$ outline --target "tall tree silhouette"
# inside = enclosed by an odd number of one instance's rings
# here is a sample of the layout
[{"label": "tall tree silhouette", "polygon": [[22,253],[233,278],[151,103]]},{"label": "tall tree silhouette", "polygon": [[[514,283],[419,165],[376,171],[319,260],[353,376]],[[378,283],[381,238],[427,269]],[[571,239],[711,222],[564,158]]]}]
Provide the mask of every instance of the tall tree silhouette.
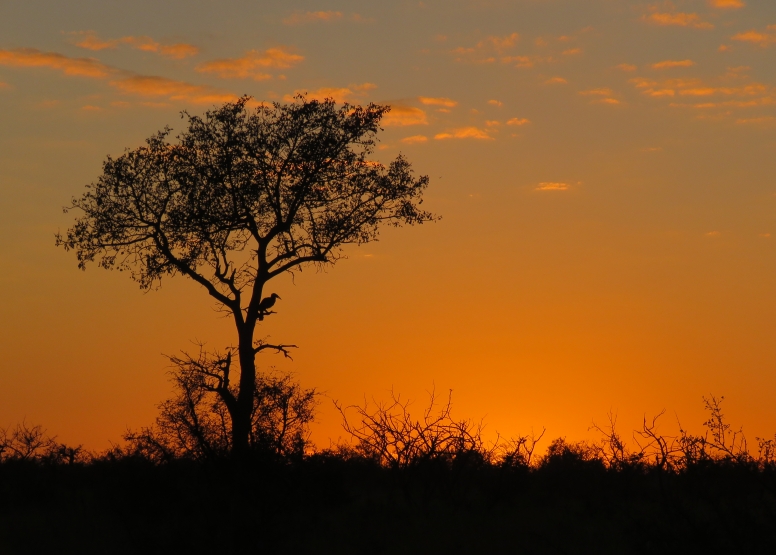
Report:
[{"label": "tall tree silhouette", "polygon": [[409,162],[401,156],[386,166],[370,159],[381,119],[390,107],[372,104],[364,107],[345,104],[338,108],[333,100],[317,101],[299,95],[293,103],[249,108],[249,96],[206,112],[203,118],[183,112],[188,127],[171,142],[169,126],[149,138],[144,146],[105,161],[102,174],[69,208],[83,212],[64,236],[57,234],[57,245],[76,252],[80,269],[92,261],[104,268],[128,271],[144,290],[160,286],[163,277],[181,274],[197,282],[234,319],[240,375],[236,394],[225,388],[220,389],[232,423],[232,448],[238,455],[248,450],[256,380],[255,355],[266,348],[285,352],[285,345],[268,345],[254,339],[258,321],[273,313],[264,297],[266,285],[271,279],[309,264],[326,265],[338,261],[343,245],[365,243],[377,239],[380,224],[420,224],[434,218],[419,207],[429,177],[414,177]]}]

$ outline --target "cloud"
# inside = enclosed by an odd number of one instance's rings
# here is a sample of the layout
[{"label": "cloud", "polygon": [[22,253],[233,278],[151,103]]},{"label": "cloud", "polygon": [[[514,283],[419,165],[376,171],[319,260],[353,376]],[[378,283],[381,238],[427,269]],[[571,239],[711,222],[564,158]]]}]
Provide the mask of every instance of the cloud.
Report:
[{"label": "cloud", "polygon": [[763,117],[749,118],[741,119],[737,119],[736,122],[738,124],[763,124],[772,123],[776,122],[776,117],[770,116],[765,116]]},{"label": "cloud", "polygon": [[542,182],[534,189],[540,191],[564,191],[569,189],[569,185],[567,183],[557,182]]},{"label": "cloud", "polygon": [[613,94],[612,90],[608,88],[597,88],[583,91],[579,91],[578,94],[583,95],[592,95],[609,96]]},{"label": "cloud", "polygon": [[525,56],[510,56],[506,57],[502,57],[500,61],[505,64],[515,63],[514,67],[519,68],[531,68],[538,62],[543,60],[541,58]]},{"label": "cloud", "polygon": [[504,106],[502,105],[504,104],[500,101],[491,99],[492,100],[488,100],[488,104],[491,105],[498,107]]},{"label": "cloud", "polygon": [[427,105],[441,106],[451,108],[457,106],[458,102],[448,98],[442,97],[437,98],[431,97],[424,97],[420,96],[422,97],[417,97],[422,104]]},{"label": "cloud", "polygon": [[0,81],[0,90],[6,89],[10,88],[10,85],[7,83]]},{"label": "cloud", "polygon": [[215,90],[209,87],[195,85],[181,81],[174,80],[161,77],[140,75],[111,81],[109,84],[123,93],[147,97],[165,97],[171,100],[186,101],[197,103],[221,103],[236,100],[236,95]]},{"label": "cloud", "polygon": [[287,25],[295,25],[316,22],[328,22],[340,20],[343,18],[342,12],[336,11],[317,11],[313,12],[309,11],[301,11],[297,10],[292,14],[284,19],[283,18],[283,23]]},{"label": "cloud", "polygon": [[708,4],[709,3],[712,7],[724,9],[736,9],[744,7],[745,3],[741,0],[709,0]]},{"label": "cloud", "polygon": [[477,44],[477,48],[485,48],[489,46],[500,52],[511,48],[515,46],[519,39],[519,33],[511,33],[510,35],[500,36],[490,36]]},{"label": "cloud", "polygon": [[103,108],[97,106],[91,105],[86,105],[81,107],[81,111],[88,112],[98,112],[103,111]]},{"label": "cloud", "polygon": [[[776,43],[776,33],[764,33],[753,30],[739,33],[730,38],[733,40],[756,44],[762,47],[766,47]],[[769,26],[768,29],[776,28],[776,26]]]},{"label": "cloud", "polygon": [[604,104],[611,105],[618,105],[622,103],[618,100],[613,98],[604,98],[600,99],[597,99],[592,101],[592,103]]},{"label": "cloud", "polygon": [[354,97],[362,96],[364,92],[377,88],[376,84],[369,83],[351,84],[346,87],[324,87],[314,90],[296,89],[293,94],[286,94],[282,99],[288,102],[293,102],[298,94],[304,95],[311,99],[323,100],[329,98],[339,103],[343,103],[352,101]]},{"label": "cloud", "polygon": [[716,238],[721,236],[721,233],[718,231],[711,231],[704,234],[707,237],[712,238]]},{"label": "cloud", "polygon": [[625,63],[615,66],[616,70],[617,69],[628,72],[635,71],[637,68],[637,66],[630,64]]},{"label": "cloud", "polygon": [[85,32],[72,33],[75,35],[81,35],[83,38],[74,43],[76,46],[93,51],[98,51],[106,49],[116,49],[120,41],[116,40],[101,40],[94,31],[87,31]]},{"label": "cloud", "polygon": [[229,58],[215,60],[198,65],[195,69],[199,72],[206,73],[215,73],[218,77],[226,79],[233,78],[260,80],[268,79],[272,76],[264,71],[271,69],[284,69],[292,67],[304,60],[303,56],[291,53],[283,47],[277,47],[261,52],[254,50],[248,51],[242,58]]},{"label": "cloud", "polygon": [[678,60],[680,61],[672,60],[667,60],[655,63],[650,66],[654,69],[663,69],[679,67],[690,67],[695,65],[694,61],[688,59],[686,60]]},{"label": "cloud", "polygon": [[399,127],[417,125],[424,125],[428,124],[426,112],[419,108],[399,105],[392,105],[390,111],[386,114],[381,123],[387,127]]},{"label": "cloud", "polygon": [[416,136],[411,136],[401,139],[401,142],[407,144],[419,144],[428,142],[428,137],[421,135],[414,135]]},{"label": "cloud", "polygon": [[19,48],[11,50],[0,50],[0,65],[15,67],[43,67],[61,71],[66,75],[78,76],[94,78],[105,78],[116,70],[104,64],[93,58],[71,58],[54,52],[44,52],[31,48]]},{"label": "cloud", "polygon": [[563,55],[574,55],[583,53],[581,48],[574,48],[572,49],[568,49],[562,52]]},{"label": "cloud", "polygon": [[476,127],[465,127],[452,130],[448,132],[436,134],[434,138],[438,140],[453,139],[466,139],[489,140],[493,140],[486,130],[480,129]]},{"label": "cloud", "polygon": [[94,31],[75,32],[73,35],[83,37],[74,44],[79,47],[94,51],[98,51],[108,49],[115,49],[121,44],[125,44],[135,49],[148,52],[153,52],[172,59],[181,59],[197,55],[199,51],[198,47],[185,43],[162,44],[147,36],[126,36],[119,39],[106,40],[100,39]]},{"label": "cloud", "polygon": [[650,23],[662,26],[674,26],[689,27],[707,29],[713,29],[715,25],[700,20],[699,14],[693,13],[674,12],[672,13],[658,13],[657,12],[644,17]]},{"label": "cloud", "polygon": [[519,118],[515,117],[510,119],[506,122],[507,125],[514,126],[522,126],[530,123],[530,120],[523,118]]},{"label": "cloud", "polygon": [[565,84],[569,82],[565,79],[561,77],[553,77],[544,81],[544,84]]},{"label": "cloud", "polygon": [[497,127],[501,125],[501,122],[497,120],[486,120],[485,123],[486,127]]}]

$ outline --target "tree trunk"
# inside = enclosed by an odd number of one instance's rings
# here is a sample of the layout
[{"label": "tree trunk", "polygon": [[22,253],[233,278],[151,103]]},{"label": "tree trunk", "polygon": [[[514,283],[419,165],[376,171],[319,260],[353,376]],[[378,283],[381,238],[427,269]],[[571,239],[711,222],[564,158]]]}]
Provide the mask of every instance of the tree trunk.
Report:
[{"label": "tree trunk", "polygon": [[255,391],[256,373],[255,354],[253,344],[253,332],[254,326],[246,325],[239,333],[239,340],[238,351],[240,366],[240,375],[236,414],[232,415],[232,453],[239,458],[247,457],[250,447],[251,421],[253,409],[253,403]]}]

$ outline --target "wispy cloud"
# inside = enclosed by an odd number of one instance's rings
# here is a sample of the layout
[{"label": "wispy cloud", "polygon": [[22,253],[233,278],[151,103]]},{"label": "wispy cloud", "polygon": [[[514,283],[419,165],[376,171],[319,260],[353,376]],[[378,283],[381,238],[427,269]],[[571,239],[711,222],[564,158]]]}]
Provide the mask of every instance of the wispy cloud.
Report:
[{"label": "wispy cloud", "polygon": [[488,104],[491,105],[498,107],[504,106],[502,102],[497,100],[491,99],[492,100],[488,100]]},{"label": "wispy cloud", "polygon": [[736,122],[738,124],[767,124],[776,123],[776,117],[770,116],[762,116],[764,117],[747,118],[741,119],[737,119]]},{"label": "wispy cloud", "polygon": [[7,89],[11,88],[9,87],[11,86],[7,83],[0,81],[0,90]]},{"label": "wispy cloud", "polygon": [[529,120],[525,118],[519,118],[515,117],[508,120],[507,120],[506,124],[512,126],[522,126],[530,123],[530,120]]},{"label": "wispy cloud", "polygon": [[197,72],[214,73],[219,77],[227,79],[231,78],[263,80],[273,77],[265,71],[271,69],[285,69],[290,68],[304,60],[303,56],[290,52],[284,46],[266,50],[262,52],[255,50],[248,51],[245,55],[239,58],[226,58],[203,63],[196,67]]},{"label": "wispy cloud", "polygon": [[428,137],[421,135],[415,135],[413,136],[406,137],[402,139],[401,138],[401,142],[407,144],[420,144],[428,142]]},{"label": "wispy cloud", "polygon": [[93,58],[71,58],[58,53],[46,52],[31,48],[20,48],[11,50],[0,50],[0,65],[15,67],[42,67],[61,71],[66,75],[96,78],[104,78],[116,70]]},{"label": "wispy cloud", "polygon": [[776,32],[766,32],[769,31],[776,31],[776,25],[771,25],[767,27],[767,31],[763,32],[752,30],[736,34],[730,39],[738,41],[756,44],[762,47],[766,47],[771,45],[776,44]]},{"label": "wispy cloud", "polygon": [[565,84],[569,82],[564,78],[560,77],[553,77],[544,81],[544,84]]},{"label": "wispy cloud", "polygon": [[299,89],[295,90],[293,94],[284,95],[283,99],[288,102],[292,102],[297,95],[304,95],[309,98],[318,100],[331,99],[338,103],[351,102],[358,97],[362,96],[368,91],[378,87],[371,83],[363,83],[361,84],[351,84],[346,87],[323,87],[315,90]]},{"label": "wispy cloud", "polygon": [[713,29],[714,25],[708,22],[701,20],[697,13],[671,12],[655,12],[643,17],[649,23],[661,26],[674,26],[689,27],[703,29]]},{"label": "wispy cloud", "polygon": [[99,51],[109,49],[114,49],[123,44],[135,49],[143,51],[157,53],[163,56],[173,59],[181,59],[197,55],[200,51],[196,46],[186,43],[181,43],[163,44],[147,36],[127,36],[117,39],[106,40],[102,39],[93,31],[72,33],[77,38],[75,44],[82,48],[94,51]]},{"label": "wispy cloud", "polygon": [[614,67],[622,71],[631,72],[636,70],[637,68],[638,67],[632,64],[623,63],[616,66]]},{"label": "wispy cloud", "polygon": [[596,89],[591,89],[578,92],[578,94],[588,96],[588,95],[605,96],[609,96],[613,94],[611,89],[607,88],[594,88]]},{"label": "wispy cloud", "polygon": [[458,102],[448,98],[444,97],[424,97],[422,96],[417,98],[421,103],[425,105],[440,106],[450,108],[457,106]]},{"label": "wispy cloud", "polygon": [[540,191],[564,191],[569,189],[569,184],[561,182],[540,182],[535,188],[535,190]]},{"label": "wispy cloud", "polygon": [[466,127],[454,129],[450,131],[436,134],[434,138],[438,140],[455,139],[466,139],[489,140],[493,140],[493,137],[490,136],[487,131],[476,127]]},{"label": "wispy cloud", "polygon": [[571,48],[573,49],[568,49],[563,51],[562,54],[565,55],[577,55],[582,53],[582,49],[580,48]]},{"label": "wispy cloud", "polygon": [[284,19],[283,22],[287,25],[294,25],[315,22],[329,22],[339,20],[343,18],[342,12],[336,11],[295,11],[294,13]]},{"label": "wispy cloud", "polygon": [[736,9],[744,7],[745,3],[741,0],[708,0],[708,2],[712,7],[724,9]]},{"label": "wispy cloud", "polygon": [[207,87],[161,77],[140,75],[110,81],[110,85],[123,93],[136,95],[144,97],[162,97],[170,100],[185,101],[196,103],[219,103],[236,100],[236,95],[220,91]]},{"label": "wispy cloud", "polygon": [[381,123],[387,127],[400,127],[418,125],[424,125],[428,124],[427,115],[425,111],[419,108],[415,107],[399,105],[392,105],[390,110],[383,119]]},{"label": "wispy cloud", "polygon": [[694,61],[688,59],[686,60],[667,60],[655,63],[650,66],[654,69],[665,69],[681,67],[690,67],[695,65]]}]

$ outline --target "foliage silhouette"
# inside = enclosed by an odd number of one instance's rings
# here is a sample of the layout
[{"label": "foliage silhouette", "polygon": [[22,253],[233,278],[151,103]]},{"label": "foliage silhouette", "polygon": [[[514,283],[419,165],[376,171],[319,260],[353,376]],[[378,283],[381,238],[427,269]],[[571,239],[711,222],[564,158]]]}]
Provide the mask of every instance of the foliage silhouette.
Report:
[{"label": "foliage silhouette", "polygon": [[[175,390],[175,396],[159,405],[160,413],[153,426],[129,432],[123,437],[128,443],[126,452],[154,461],[165,462],[177,459],[209,460],[226,457],[231,451],[232,445],[228,412],[221,389],[234,389],[229,379],[232,353],[208,353],[201,344],[198,356],[169,357],[174,366],[170,374]],[[255,382],[249,441],[250,452],[254,454],[289,459],[300,459],[309,447],[309,424],[313,421],[317,394],[314,389],[305,389],[293,380],[291,374],[275,373],[257,373]],[[231,391],[232,398],[237,396]]]},{"label": "foliage silhouette", "polygon": [[[776,464],[764,454],[748,455],[745,442],[735,442],[721,409],[722,398],[706,398],[706,433],[696,436],[681,430],[673,439],[661,436],[653,419],[644,419],[647,430],[662,441],[650,448],[638,429],[633,436],[641,442],[629,447],[617,431],[613,415],[600,440],[578,443],[555,439],[543,455],[532,454],[538,437],[522,436],[501,450],[475,437],[482,427],[469,424],[465,449],[416,450],[417,456],[398,466],[395,457],[376,457],[367,450],[338,446],[291,459],[257,458],[249,466],[230,458],[195,458],[186,453],[166,460],[144,450],[116,449],[70,464],[66,460],[48,461],[42,448],[25,459],[6,456],[0,463],[0,551],[8,554],[38,552],[123,553],[151,552],[228,553],[378,553],[443,554],[485,552],[575,553],[593,552],[606,554],[771,552],[776,538]],[[459,433],[444,427],[452,421],[450,398],[420,408],[419,417],[410,415],[411,405],[395,396],[399,405],[374,403],[362,405],[370,423],[384,409],[399,419],[388,427],[419,438],[416,426],[437,422],[443,438]],[[705,456],[682,450],[683,437],[702,442]],[[47,435],[40,429],[30,435],[37,446]],[[345,409],[356,427],[364,416]],[[715,430],[725,432],[724,450],[722,444]],[[661,465],[661,448],[669,462]],[[619,440],[610,445],[613,432]],[[436,437],[426,429],[424,437]],[[13,436],[11,428],[2,437]]]},{"label": "foliage silhouette", "polygon": [[104,268],[126,271],[145,289],[158,287],[165,276],[184,275],[201,285],[234,322],[236,333],[236,360],[240,375],[235,387],[217,389],[229,416],[232,451],[243,455],[250,449],[257,372],[255,357],[260,350],[273,349],[286,353],[285,346],[272,346],[255,341],[257,324],[273,311],[266,310],[277,295],[264,296],[267,283],[278,276],[311,265],[334,264],[342,255],[342,246],[376,241],[380,225],[420,224],[434,218],[420,207],[428,176],[414,178],[410,163],[400,155],[387,166],[371,160],[380,121],[390,107],[378,105],[337,107],[333,100],[317,101],[298,96],[292,104],[261,105],[251,112],[248,96],[205,113],[203,117],[183,113],[189,124],[172,143],[168,127],[147,139],[147,145],[106,160],[102,174],[71,207],[83,213],[65,235],[57,235],[57,244],[75,252],[81,269],[92,261]]}]

